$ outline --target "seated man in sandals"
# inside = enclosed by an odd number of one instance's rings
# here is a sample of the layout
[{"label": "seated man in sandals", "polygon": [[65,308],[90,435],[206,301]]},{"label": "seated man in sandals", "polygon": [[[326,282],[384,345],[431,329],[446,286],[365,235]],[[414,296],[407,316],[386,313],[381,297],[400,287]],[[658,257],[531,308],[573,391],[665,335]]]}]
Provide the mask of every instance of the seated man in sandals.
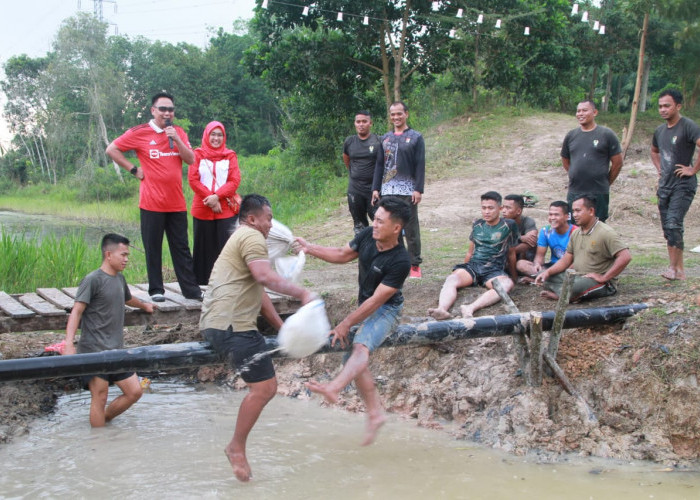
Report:
[{"label": "seated man in sandals", "polygon": [[[501,196],[498,192],[490,191],[481,196],[481,206],[482,218],[475,221],[470,238],[470,244],[463,264],[456,265],[446,280],[440,293],[438,308],[428,309],[428,314],[439,321],[452,318],[449,310],[457,298],[457,290],[464,287],[480,285],[489,289],[470,304],[462,305],[460,309],[463,317],[470,317],[478,310],[497,303],[501,298],[493,288],[493,280],[499,280],[506,291],[511,291],[515,283],[506,273],[506,261],[515,255],[508,250],[519,243],[519,233],[516,223],[512,220],[501,217]],[[514,270],[514,264],[508,267]]]},{"label": "seated man in sandals", "polygon": [[586,196],[582,196],[573,201],[572,211],[574,218],[579,227],[572,233],[564,256],[552,266],[538,275],[535,282],[544,287],[542,296],[556,300],[560,297],[564,276],[563,272],[573,264],[573,269],[577,272],[572,287],[570,302],[577,302],[586,299],[609,296],[616,294],[615,278],[624,270],[631,260],[629,249],[622,243],[617,233],[609,226],[598,219],[595,212],[595,201]]}]

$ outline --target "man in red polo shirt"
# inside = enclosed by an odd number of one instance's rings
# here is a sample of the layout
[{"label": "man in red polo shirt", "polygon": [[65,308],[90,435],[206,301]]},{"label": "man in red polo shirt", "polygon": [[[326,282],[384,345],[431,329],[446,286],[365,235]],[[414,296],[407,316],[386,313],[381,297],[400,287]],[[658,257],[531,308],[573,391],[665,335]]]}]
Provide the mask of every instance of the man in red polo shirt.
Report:
[{"label": "man in red polo shirt", "polygon": [[[188,298],[201,300],[201,292],[194,275],[192,258],[188,243],[187,220],[187,210],[182,188],[182,163],[192,164],[195,158],[186,133],[181,127],[172,125],[175,110],[173,96],[162,91],[152,98],[151,113],[153,117],[149,122],[132,128],[116,139],[107,147],[106,154],[116,163],[141,181],[139,202],[142,239],[145,251],[149,285],[149,293],[155,302],[165,301],[162,272],[162,245],[164,232],[167,237],[176,275],[183,295]],[[134,151],[140,164],[137,168],[123,154],[127,151]]]}]

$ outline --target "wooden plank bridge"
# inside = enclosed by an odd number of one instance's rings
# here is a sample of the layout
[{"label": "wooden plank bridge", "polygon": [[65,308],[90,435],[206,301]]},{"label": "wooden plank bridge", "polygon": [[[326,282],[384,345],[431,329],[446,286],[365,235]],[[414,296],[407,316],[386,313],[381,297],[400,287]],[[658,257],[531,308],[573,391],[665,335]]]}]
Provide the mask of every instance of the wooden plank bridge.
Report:
[{"label": "wooden plank bridge", "polygon": [[[74,304],[77,287],[65,288],[39,288],[34,292],[10,294],[0,290],[0,333],[65,329],[69,314]],[[154,302],[155,310],[152,315],[141,310],[125,305],[125,326],[142,325],[161,323],[197,322],[200,314],[201,302],[183,297],[178,283],[164,284],[166,301],[162,302]],[[299,306],[299,302],[293,298],[267,291],[278,312],[282,315],[292,314]],[[144,301],[151,301],[148,292],[148,284],[129,285],[132,295]]]}]

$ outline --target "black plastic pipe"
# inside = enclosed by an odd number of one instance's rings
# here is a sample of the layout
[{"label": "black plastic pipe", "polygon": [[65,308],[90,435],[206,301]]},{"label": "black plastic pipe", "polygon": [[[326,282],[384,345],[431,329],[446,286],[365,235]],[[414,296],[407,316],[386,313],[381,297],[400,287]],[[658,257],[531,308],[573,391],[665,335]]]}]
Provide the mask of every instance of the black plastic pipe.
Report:
[{"label": "black plastic pipe", "polygon": [[[60,356],[50,356],[16,359],[0,361],[0,381],[39,379],[131,371],[154,371],[185,368],[220,363],[220,359],[207,342],[188,342],[190,343],[155,345],[107,351],[95,353]],[[518,325],[529,326],[529,313],[439,321],[433,321],[417,324],[403,324],[385,340],[381,347],[434,344],[454,340],[513,335],[519,332]],[[563,328],[571,328],[621,322],[648,307],[646,303],[629,305],[568,310]],[[550,330],[555,312],[543,312],[543,330]],[[275,337],[266,337],[269,350],[279,347]],[[319,352],[330,352],[343,351],[338,345],[333,348],[328,343]],[[273,356],[285,356],[279,350]]]}]

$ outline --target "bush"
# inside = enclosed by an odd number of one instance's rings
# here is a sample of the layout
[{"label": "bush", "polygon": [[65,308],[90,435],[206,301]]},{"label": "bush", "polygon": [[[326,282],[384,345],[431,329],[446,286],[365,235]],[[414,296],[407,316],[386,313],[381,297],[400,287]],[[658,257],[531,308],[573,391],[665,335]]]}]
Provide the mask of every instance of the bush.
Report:
[{"label": "bush", "polygon": [[122,175],[121,180],[111,165],[104,168],[86,164],[75,175],[76,185],[80,187],[76,195],[77,200],[82,202],[101,201],[116,201],[125,199],[134,195],[138,190],[138,182],[130,175]]}]

